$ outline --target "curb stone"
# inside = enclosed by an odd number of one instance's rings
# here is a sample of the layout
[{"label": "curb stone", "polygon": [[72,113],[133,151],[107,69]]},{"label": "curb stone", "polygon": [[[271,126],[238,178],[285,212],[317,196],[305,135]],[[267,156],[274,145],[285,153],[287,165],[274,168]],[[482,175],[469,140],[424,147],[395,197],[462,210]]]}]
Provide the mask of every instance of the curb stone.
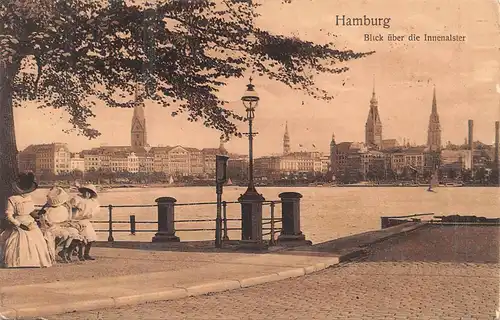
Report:
[{"label": "curb stone", "polygon": [[104,299],[95,300],[77,301],[64,304],[50,305],[46,305],[42,307],[27,307],[23,308],[15,309],[16,313],[16,319],[29,317],[46,316],[55,314],[59,314],[73,312],[89,311],[92,310],[106,308],[114,306],[115,302],[113,298],[102,298]]},{"label": "curb stone", "polygon": [[273,274],[272,274],[261,276],[254,277],[250,278],[246,278],[239,281],[241,288],[245,288],[254,286],[266,283],[275,282],[283,279],[276,273],[275,273]]},{"label": "curb stone", "polygon": [[368,251],[364,248],[361,248],[357,249],[348,251],[344,254],[342,254],[339,258],[339,262],[346,262],[365,254]]},{"label": "curb stone", "polygon": [[393,238],[401,236],[409,232],[411,232],[430,225],[427,223],[420,223],[418,224],[403,228],[397,232],[389,234],[385,236],[362,245],[358,248],[349,250],[345,253],[339,256],[339,262],[346,262],[359,257],[365,254],[369,251],[370,246],[387,240]]},{"label": "curb stone", "polygon": [[119,307],[136,304],[140,304],[150,302],[170,300],[173,300],[188,297],[188,291],[184,288],[172,288],[174,289],[162,291],[142,294],[126,296],[122,296],[114,298],[114,307]]},{"label": "curb stone", "polygon": [[187,287],[174,286],[170,290],[126,296],[105,298],[97,300],[92,300],[73,302],[66,304],[19,308],[0,308],[0,314],[10,319],[18,319],[26,317],[46,316],[74,312],[81,312],[109,308],[114,308],[150,302],[173,300],[189,297],[204,295],[210,293],[215,293],[258,285],[302,276],[325,269],[340,262],[340,258],[333,258],[325,262],[315,264],[310,266],[286,270],[262,276],[240,279],[242,280],[223,280]]},{"label": "curb stone", "polygon": [[227,291],[241,288],[240,282],[237,280],[219,280],[221,281],[216,281],[204,284],[196,285],[185,288],[189,297],[194,296],[202,295],[210,293]]},{"label": "curb stone", "polygon": [[404,228],[403,228],[397,232],[380,238],[369,243],[365,245],[363,245],[363,247],[367,247],[374,244],[396,237],[401,236],[405,234],[427,226],[430,226],[430,224],[425,222],[422,222],[422,223]]},{"label": "curb stone", "polygon": [[299,268],[282,271],[277,273],[280,278],[285,279],[291,278],[298,277],[305,275],[305,271],[303,267],[301,268]]}]

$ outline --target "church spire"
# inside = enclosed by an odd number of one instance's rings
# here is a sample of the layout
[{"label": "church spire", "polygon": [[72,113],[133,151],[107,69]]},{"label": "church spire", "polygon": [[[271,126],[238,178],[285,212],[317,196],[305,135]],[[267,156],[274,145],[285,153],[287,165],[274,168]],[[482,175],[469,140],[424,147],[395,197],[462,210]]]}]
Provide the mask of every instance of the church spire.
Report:
[{"label": "church spire", "polygon": [[133,114],[131,130],[131,147],[144,147],[148,146],[147,139],[146,123],[145,114],[145,109],[143,101],[143,95],[142,86],[139,84],[137,84],[135,89],[134,102],[135,105]]},{"label": "church spire", "polygon": [[382,148],[382,126],[378,109],[378,101],[376,97],[375,88],[375,78],[373,81],[372,97],[370,101],[370,107],[368,117],[365,126],[365,144],[369,147]]},{"label": "church spire", "polygon": [[335,146],[336,146],[335,134],[333,132],[332,135],[330,144],[330,148],[334,147]]},{"label": "church spire", "polygon": [[373,83],[372,94],[372,98],[375,98],[375,76],[373,76]]},{"label": "church spire", "polygon": [[437,109],[436,92],[436,88],[434,85],[433,92],[432,109],[431,113],[436,113],[437,115]]},{"label": "church spire", "polygon": [[441,129],[439,117],[437,109],[436,89],[434,85],[433,92],[432,104],[431,113],[429,118],[428,131],[427,144],[427,148],[431,151],[439,151],[441,148]]},{"label": "church spire", "polygon": [[337,155],[337,145],[335,139],[335,135],[333,132],[330,144],[330,164],[329,169],[331,173],[335,175],[336,174],[338,170]]},{"label": "church spire", "polygon": [[288,122],[286,122],[285,127],[285,132],[283,138],[283,153],[284,155],[289,154],[291,150],[290,149],[290,138],[288,128]]}]

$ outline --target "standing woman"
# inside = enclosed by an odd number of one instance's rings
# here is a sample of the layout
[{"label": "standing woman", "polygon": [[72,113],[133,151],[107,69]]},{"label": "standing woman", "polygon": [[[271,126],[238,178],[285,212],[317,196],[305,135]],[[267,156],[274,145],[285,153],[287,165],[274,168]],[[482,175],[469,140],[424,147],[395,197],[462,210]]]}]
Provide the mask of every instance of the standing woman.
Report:
[{"label": "standing woman", "polygon": [[46,242],[42,233],[32,215],[36,211],[32,200],[29,194],[36,190],[38,186],[32,173],[21,173],[17,181],[13,183],[13,187],[14,195],[8,198],[7,205],[5,213],[7,221],[7,229],[0,234],[0,262],[5,268],[26,267],[50,267],[52,264],[51,259]]},{"label": "standing woman", "polygon": [[97,199],[97,191],[95,186],[91,184],[87,184],[78,188],[80,194],[74,197],[69,201],[73,209],[73,220],[77,220],[83,228],[81,235],[84,239],[85,245],[85,250],[83,254],[81,247],[80,249],[79,256],[80,260],[96,260],[90,256],[90,250],[93,242],[97,241],[97,235],[90,220],[94,216],[98,214],[100,210],[100,205]]}]

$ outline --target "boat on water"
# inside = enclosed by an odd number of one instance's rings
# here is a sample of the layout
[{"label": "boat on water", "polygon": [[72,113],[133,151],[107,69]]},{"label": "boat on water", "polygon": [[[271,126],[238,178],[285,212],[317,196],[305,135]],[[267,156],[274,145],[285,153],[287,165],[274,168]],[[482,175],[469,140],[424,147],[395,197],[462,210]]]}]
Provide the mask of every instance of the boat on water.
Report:
[{"label": "boat on water", "polygon": [[446,187],[463,187],[464,185],[464,183],[462,182],[455,182],[453,183],[445,183],[444,187],[445,186]]}]

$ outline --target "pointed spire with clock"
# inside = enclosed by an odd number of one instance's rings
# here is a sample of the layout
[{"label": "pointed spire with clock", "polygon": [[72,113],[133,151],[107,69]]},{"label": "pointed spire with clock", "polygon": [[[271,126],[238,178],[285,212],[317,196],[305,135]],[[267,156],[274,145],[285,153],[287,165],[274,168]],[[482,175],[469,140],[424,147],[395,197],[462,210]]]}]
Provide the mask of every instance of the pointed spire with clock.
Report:
[{"label": "pointed spire with clock", "polygon": [[146,122],[145,115],[145,106],[143,100],[144,89],[139,83],[136,87],[135,98],[135,104],[133,116],[132,120],[131,133],[131,146],[136,148],[139,147],[148,147],[147,140]]}]

